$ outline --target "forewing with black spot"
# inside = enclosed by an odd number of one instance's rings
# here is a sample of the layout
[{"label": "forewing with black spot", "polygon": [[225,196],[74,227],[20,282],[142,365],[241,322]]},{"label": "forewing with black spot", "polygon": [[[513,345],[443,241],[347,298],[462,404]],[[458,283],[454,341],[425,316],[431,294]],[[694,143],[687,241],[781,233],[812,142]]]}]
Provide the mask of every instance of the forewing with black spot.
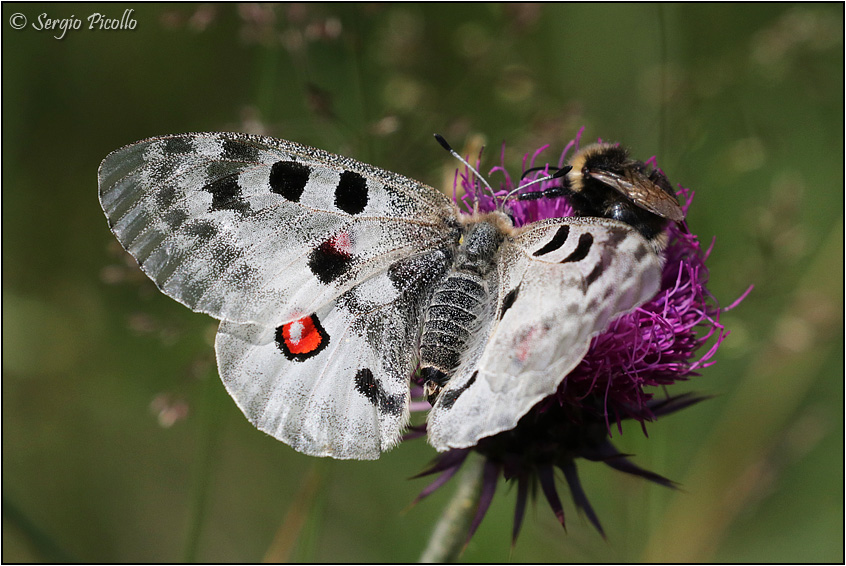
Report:
[{"label": "forewing with black spot", "polygon": [[613,319],[652,298],[659,289],[662,259],[639,233],[626,224],[612,220],[575,217],[543,221],[526,226],[517,236],[504,242],[500,250],[498,308],[492,321],[481,325],[487,336],[473,352],[468,352],[430,412],[428,428],[430,442],[439,450],[472,446],[480,439],[512,428],[539,401],[552,394],[588,351],[592,337],[606,329]]},{"label": "forewing with black spot", "polygon": [[287,141],[233,133],[207,133],[160,137],[138,142],[110,154],[99,167],[100,201],[114,234],[162,291],[193,309],[229,321],[267,325],[289,322],[324,307],[360,282],[386,270],[393,263],[421,252],[451,245],[457,213],[450,200],[433,189],[416,181],[349,159]]}]

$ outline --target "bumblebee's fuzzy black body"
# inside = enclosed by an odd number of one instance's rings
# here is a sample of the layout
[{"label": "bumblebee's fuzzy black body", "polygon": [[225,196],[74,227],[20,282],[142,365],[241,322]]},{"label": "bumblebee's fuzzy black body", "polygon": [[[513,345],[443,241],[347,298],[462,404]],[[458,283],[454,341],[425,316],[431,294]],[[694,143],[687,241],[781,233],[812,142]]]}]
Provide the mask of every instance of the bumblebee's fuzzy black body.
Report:
[{"label": "bumblebee's fuzzy black body", "polygon": [[517,197],[526,200],[538,198],[539,194],[549,198],[565,196],[573,207],[576,216],[599,217],[614,219],[630,225],[648,240],[661,248],[664,230],[669,223],[683,220],[684,214],[678,203],[671,185],[665,175],[657,168],[650,170],[645,163],[630,158],[626,149],[620,146],[611,144],[594,144],[579,151],[570,162],[571,169],[562,177],[563,185],[538,193],[525,193],[526,197]]}]

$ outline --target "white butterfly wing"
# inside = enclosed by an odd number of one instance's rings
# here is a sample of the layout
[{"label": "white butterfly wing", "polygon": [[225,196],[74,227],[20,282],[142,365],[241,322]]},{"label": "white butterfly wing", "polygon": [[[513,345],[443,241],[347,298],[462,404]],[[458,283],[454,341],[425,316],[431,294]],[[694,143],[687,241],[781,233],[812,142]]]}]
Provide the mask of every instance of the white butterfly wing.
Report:
[{"label": "white butterfly wing", "polygon": [[458,244],[457,211],[450,200],[426,185],[358,162],[290,142],[240,134],[212,133],[169,136],[141,141],[110,154],[99,167],[100,200],[114,234],[162,291],[191,308],[223,320],[215,343],[220,372],[227,389],[252,423],[304,453],[341,458],[374,458],[397,442],[408,417],[408,381],[416,365],[412,345],[419,330],[420,313],[430,285],[449,266],[450,250]]},{"label": "white butterfly wing", "polygon": [[234,133],[211,133],[168,136],[145,140],[116,151],[106,157],[99,169],[100,200],[114,234],[162,291],[196,311],[235,322],[280,323],[317,310],[362,280],[383,270],[393,261],[441,246],[452,235],[443,225],[457,214],[451,200],[426,185],[352,160],[286,141]]},{"label": "white butterfly wing", "polygon": [[539,401],[552,394],[586,354],[592,337],[606,328],[611,320],[648,300],[659,290],[662,260],[645,239],[628,225],[611,220],[592,218],[567,218],[539,222],[528,226],[511,241],[506,240],[500,251],[498,309],[482,330],[487,337],[468,355],[447,384],[429,415],[428,428],[430,442],[439,450],[472,446],[481,438],[514,428],[520,419]]},{"label": "white butterfly wing", "polygon": [[427,287],[447,269],[449,256],[439,250],[397,263],[387,273],[367,280],[342,295],[332,304],[311,315],[308,321],[320,327],[320,337],[326,340],[316,355],[287,356],[278,328],[224,321],[218,331],[216,347],[221,376],[229,393],[255,426],[306,454],[339,458],[374,459],[398,442],[408,420],[409,382],[417,363],[412,347],[419,331],[419,319]]}]

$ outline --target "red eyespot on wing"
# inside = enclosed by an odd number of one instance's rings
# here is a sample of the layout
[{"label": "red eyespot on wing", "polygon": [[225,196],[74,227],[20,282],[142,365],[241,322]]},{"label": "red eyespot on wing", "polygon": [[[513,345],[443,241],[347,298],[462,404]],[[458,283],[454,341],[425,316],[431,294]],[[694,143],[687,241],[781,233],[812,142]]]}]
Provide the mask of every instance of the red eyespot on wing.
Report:
[{"label": "red eyespot on wing", "polygon": [[304,361],[316,355],[329,344],[329,335],[322,326],[317,316],[313,314],[279,326],[276,330],[276,345],[289,360]]}]

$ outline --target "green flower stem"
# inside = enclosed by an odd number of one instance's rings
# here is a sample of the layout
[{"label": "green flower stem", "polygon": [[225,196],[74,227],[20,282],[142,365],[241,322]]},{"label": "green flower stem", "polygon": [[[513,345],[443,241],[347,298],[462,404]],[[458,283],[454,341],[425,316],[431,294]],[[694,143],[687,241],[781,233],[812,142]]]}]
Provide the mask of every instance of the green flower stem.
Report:
[{"label": "green flower stem", "polygon": [[468,529],[479,502],[484,464],[484,459],[472,453],[465,462],[458,480],[459,484],[454,497],[444,511],[436,525],[426,547],[419,560],[420,563],[437,563],[454,562],[462,552]]}]

